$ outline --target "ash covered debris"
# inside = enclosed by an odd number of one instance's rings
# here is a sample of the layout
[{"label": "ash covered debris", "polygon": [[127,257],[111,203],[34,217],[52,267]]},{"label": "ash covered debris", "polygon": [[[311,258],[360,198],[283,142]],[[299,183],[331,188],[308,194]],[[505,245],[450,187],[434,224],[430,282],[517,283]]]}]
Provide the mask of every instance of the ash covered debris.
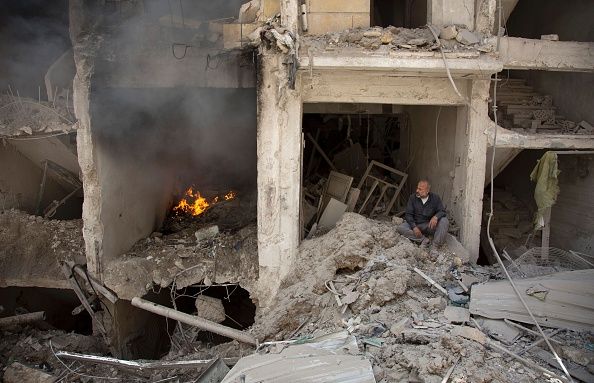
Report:
[{"label": "ash covered debris", "polygon": [[[317,36],[303,36],[302,43],[304,50],[310,48],[314,50],[332,50],[344,48],[363,48],[367,50],[377,50],[383,47],[390,51],[435,51],[442,47],[445,52],[493,52],[494,48],[490,43],[486,42],[480,34],[463,28],[459,29],[454,24],[440,29],[435,27],[415,28],[406,28],[390,26],[385,28],[377,27],[348,29],[341,32],[332,32]],[[437,42],[430,28],[435,28],[434,32],[439,36],[439,42]]]},{"label": "ash covered debris", "polygon": [[82,235],[82,220],[49,220],[14,209],[7,210],[0,211],[0,261],[3,265],[0,271],[0,286],[11,285],[20,281],[17,285],[24,283],[38,283],[49,287],[53,284],[64,287],[63,278],[57,263],[67,259],[74,260],[80,263],[85,263],[84,242]]}]

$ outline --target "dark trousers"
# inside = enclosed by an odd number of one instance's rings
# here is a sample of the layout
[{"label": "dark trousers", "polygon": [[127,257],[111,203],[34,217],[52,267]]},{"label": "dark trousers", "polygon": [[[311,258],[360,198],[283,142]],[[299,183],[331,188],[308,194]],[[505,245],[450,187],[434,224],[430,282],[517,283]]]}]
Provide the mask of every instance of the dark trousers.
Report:
[{"label": "dark trousers", "polygon": [[445,242],[446,234],[448,233],[449,223],[447,217],[442,217],[438,222],[437,226],[433,229],[429,229],[429,222],[418,224],[417,223],[417,227],[422,231],[423,236],[419,238],[416,237],[411,227],[406,221],[399,225],[397,229],[399,234],[406,237],[411,240],[419,242],[423,241],[428,235],[433,235],[433,241],[432,243],[436,246],[441,246]]}]

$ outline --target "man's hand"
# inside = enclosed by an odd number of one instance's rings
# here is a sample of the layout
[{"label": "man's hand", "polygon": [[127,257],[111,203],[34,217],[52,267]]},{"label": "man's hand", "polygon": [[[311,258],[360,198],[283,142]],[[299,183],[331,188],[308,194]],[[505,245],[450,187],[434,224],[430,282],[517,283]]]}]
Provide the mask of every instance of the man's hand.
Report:
[{"label": "man's hand", "polygon": [[429,226],[430,229],[433,230],[435,229],[438,223],[438,218],[435,216],[433,216],[430,221],[428,226]]},{"label": "man's hand", "polygon": [[415,235],[417,238],[421,238],[423,234],[422,234],[421,230],[417,227],[415,226],[413,229],[413,231]]}]

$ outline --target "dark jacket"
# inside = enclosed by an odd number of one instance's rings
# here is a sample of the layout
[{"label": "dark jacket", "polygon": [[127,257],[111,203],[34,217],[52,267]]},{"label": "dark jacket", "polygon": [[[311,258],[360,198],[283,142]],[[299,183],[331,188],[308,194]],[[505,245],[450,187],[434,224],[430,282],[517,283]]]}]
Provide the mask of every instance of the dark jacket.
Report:
[{"label": "dark jacket", "polygon": [[426,223],[430,221],[433,216],[435,216],[439,219],[446,216],[445,209],[439,196],[429,191],[428,201],[423,206],[422,200],[413,193],[409,198],[405,213],[405,219],[412,229],[418,224]]}]

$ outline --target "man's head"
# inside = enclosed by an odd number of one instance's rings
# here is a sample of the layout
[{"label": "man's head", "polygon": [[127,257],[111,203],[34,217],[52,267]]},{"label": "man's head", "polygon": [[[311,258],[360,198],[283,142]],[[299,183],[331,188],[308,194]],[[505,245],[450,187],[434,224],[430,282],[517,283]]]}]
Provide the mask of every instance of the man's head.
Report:
[{"label": "man's head", "polygon": [[416,192],[417,197],[421,198],[425,198],[429,195],[430,189],[430,183],[425,179],[421,179],[418,183],[417,187]]}]

